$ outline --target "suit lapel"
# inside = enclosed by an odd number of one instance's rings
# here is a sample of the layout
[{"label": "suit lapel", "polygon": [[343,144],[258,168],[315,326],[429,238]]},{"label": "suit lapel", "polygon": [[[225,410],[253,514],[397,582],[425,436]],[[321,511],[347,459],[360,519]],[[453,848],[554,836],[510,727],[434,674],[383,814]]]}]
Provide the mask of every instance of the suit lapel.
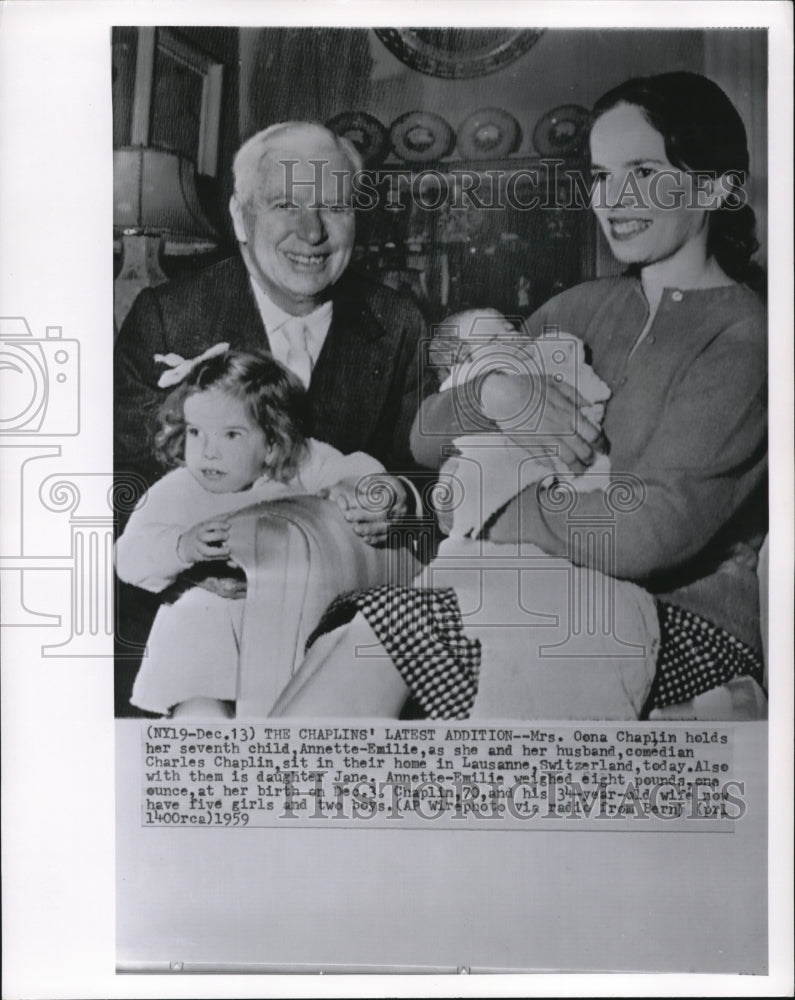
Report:
[{"label": "suit lapel", "polygon": [[270,351],[270,344],[256,302],[244,262],[239,257],[232,261],[228,273],[219,276],[219,281],[208,293],[205,302],[206,315],[213,317],[213,324],[218,333],[215,342],[228,342],[232,348],[249,351],[256,350]]},{"label": "suit lapel", "polygon": [[[368,305],[367,286],[345,276],[334,290],[332,323],[313,372],[309,392],[313,433],[344,451],[363,449],[370,440],[386,404],[396,352],[401,340],[390,335]],[[188,335],[197,339],[190,357],[194,356],[213,344],[226,341],[233,349],[270,351],[270,345],[243,260],[238,256],[219,268],[204,290],[196,317],[195,330]]]},{"label": "suit lapel", "polygon": [[343,280],[335,293],[331,327],[314,369],[310,389],[310,399],[315,418],[315,426],[325,440],[332,440],[339,448],[353,450],[368,440],[380,417],[386,398],[395,344],[367,305],[364,289]]}]

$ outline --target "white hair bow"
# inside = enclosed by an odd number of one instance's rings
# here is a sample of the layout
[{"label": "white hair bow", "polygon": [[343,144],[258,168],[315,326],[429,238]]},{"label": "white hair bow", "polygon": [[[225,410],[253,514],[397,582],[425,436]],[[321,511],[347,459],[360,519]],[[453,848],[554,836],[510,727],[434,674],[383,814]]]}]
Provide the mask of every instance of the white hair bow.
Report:
[{"label": "white hair bow", "polygon": [[174,353],[164,355],[154,354],[154,362],[169,365],[169,370],[162,373],[157,383],[159,388],[167,388],[178,384],[188,376],[195,366],[204,361],[224,353],[229,350],[229,343],[218,343],[192,359],[185,359]]}]

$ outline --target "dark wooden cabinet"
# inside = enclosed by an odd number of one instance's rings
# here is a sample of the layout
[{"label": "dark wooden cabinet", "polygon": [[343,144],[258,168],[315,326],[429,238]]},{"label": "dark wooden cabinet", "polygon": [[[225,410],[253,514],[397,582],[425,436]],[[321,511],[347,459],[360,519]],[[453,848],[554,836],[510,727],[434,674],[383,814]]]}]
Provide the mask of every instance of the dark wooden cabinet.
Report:
[{"label": "dark wooden cabinet", "polygon": [[391,286],[410,290],[420,301],[432,322],[460,309],[489,305],[511,315],[525,315],[557,292],[595,274],[594,225],[573,176],[583,174],[580,164],[519,158],[493,163],[458,163],[412,169],[390,165],[366,175],[357,210],[357,239],[353,266]]}]

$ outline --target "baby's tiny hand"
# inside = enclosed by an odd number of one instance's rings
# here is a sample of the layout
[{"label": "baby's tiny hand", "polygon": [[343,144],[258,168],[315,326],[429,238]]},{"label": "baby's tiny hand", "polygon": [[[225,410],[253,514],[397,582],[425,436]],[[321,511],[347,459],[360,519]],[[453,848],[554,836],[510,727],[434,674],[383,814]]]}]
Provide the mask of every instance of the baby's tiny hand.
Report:
[{"label": "baby's tiny hand", "polygon": [[191,564],[198,562],[229,558],[229,523],[227,518],[222,517],[200,522],[189,529],[179,537],[177,548],[177,554],[183,562]]}]

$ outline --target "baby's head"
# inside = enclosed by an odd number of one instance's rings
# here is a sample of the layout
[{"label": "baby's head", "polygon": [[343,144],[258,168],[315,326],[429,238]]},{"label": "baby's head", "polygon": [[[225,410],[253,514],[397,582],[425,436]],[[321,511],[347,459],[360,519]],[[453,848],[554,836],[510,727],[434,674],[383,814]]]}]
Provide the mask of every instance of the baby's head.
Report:
[{"label": "baby's head", "polygon": [[453,368],[469,359],[475,349],[482,345],[492,343],[501,339],[520,336],[513,324],[498,310],[489,308],[476,308],[453,314],[432,328],[432,343],[430,353],[430,361],[442,381],[449,376]]},{"label": "baby's head", "polygon": [[307,450],[308,419],[305,390],[297,378],[270,355],[230,350],[199,363],[165,400],[159,409],[159,429],[154,440],[157,458],[168,468],[184,465],[203,488],[214,493],[232,493],[246,489],[263,475],[283,483],[294,476]]}]

